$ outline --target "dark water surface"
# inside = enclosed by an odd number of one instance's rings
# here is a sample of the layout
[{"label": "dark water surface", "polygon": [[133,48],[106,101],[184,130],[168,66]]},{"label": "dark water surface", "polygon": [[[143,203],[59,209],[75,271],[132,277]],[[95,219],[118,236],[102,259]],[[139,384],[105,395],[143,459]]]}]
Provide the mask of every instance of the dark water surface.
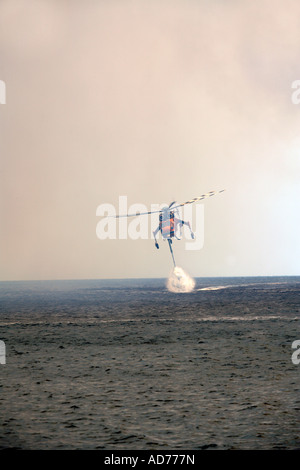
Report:
[{"label": "dark water surface", "polygon": [[300,366],[292,363],[292,342],[300,339],[300,277],[273,278],[229,278],[197,279],[195,291],[189,294],[176,294],[167,292],[164,279],[15,282],[0,282],[0,338],[6,344],[6,364],[0,365],[0,448],[45,449],[300,449]]}]

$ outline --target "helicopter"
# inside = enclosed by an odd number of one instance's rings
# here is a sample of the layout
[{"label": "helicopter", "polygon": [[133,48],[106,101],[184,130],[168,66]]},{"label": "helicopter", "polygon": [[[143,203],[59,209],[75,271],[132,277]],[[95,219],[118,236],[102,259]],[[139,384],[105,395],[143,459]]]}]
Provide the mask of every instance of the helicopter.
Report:
[{"label": "helicopter", "polygon": [[175,237],[178,241],[181,239],[177,236],[178,230],[180,233],[184,224],[189,228],[192,240],[195,237],[191,227],[190,222],[183,220],[179,218],[179,208],[185,205],[193,203],[215,195],[221,193],[226,190],[223,190],[217,191],[211,191],[200,196],[179,204],[176,204],[176,201],[171,202],[168,207],[166,206],[159,210],[146,212],[138,212],[133,214],[119,215],[115,215],[114,218],[126,217],[130,217],[153,214],[154,213],[159,213],[159,224],[157,228],[153,232],[155,243],[155,247],[159,250],[159,245],[155,236],[160,232],[164,240],[167,240],[175,269],[176,265],[174,255],[172,247],[172,242]]}]

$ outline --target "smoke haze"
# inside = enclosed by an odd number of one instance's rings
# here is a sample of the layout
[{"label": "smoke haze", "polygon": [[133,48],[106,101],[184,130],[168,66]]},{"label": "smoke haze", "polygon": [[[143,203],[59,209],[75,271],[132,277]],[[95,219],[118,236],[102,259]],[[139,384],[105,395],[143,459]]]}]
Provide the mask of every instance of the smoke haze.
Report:
[{"label": "smoke haze", "polygon": [[278,1],[153,1],[125,0],[121,2],[4,0],[0,4],[0,79],[6,83],[6,105],[0,105],[1,205],[0,247],[1,245],[1,280],[146,277],[167,277],[170,267],[170,254],[166,243],[158,252],[152,240],[99,240],[96,236],[96,208],[104,202],[118,206],[119,195],[127,195],[129,204],[142,203],[146,205],[185,201],[208,191],[226,189],[225,193],[204,202],[205,211],[204,246],[200,251],[187,251],[179,241],[173,244],[176,262],[194,276],[299,275],[299,234],[300,106],[291,103],[292,81],[299,79],[300,5],[296,0]]}]

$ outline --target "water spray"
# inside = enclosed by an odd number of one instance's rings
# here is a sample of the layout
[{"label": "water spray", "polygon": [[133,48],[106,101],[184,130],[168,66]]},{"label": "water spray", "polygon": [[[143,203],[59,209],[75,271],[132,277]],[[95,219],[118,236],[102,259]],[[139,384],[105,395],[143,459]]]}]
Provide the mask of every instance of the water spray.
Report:
[{"label": "water spray", "polygon": [[176,265],[171,272],[167,280],[166,287],[170,292],[179,293],[187,293],[192,292],[195,286],[195,282],[193,278],[180,267]]}]

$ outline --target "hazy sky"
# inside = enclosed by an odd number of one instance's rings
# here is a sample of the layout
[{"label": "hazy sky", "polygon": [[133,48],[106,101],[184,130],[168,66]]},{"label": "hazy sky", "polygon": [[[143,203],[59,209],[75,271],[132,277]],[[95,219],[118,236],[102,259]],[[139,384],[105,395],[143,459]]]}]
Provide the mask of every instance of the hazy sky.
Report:
[{"label": "hazy sky", "polygon": [[142,203],[149,207],[156,203],[182,202],[208,191],[226,188],[225,192],[206,201],[204,205],[204,245],[202,250],[186,251],[184,241],[173,243],[177,263],[194,276],[299,275],[300,258],[299,241],[300,217],[300,106],[292,103],[292,82],[300,78],[300,4],[298,0],[205,0],[114,0],[110,1],[0,0],[0,79],[6,82],[6,105],[0,105],[1,205],[0,243],[0,280],[147,277],[166,277],[172,265],[166,242],[156,251],[153,240],[99,240],[96,235],[96,209],[100,204],[109,203],[118,207],[119,196],[126,195],[129,204]]}]

